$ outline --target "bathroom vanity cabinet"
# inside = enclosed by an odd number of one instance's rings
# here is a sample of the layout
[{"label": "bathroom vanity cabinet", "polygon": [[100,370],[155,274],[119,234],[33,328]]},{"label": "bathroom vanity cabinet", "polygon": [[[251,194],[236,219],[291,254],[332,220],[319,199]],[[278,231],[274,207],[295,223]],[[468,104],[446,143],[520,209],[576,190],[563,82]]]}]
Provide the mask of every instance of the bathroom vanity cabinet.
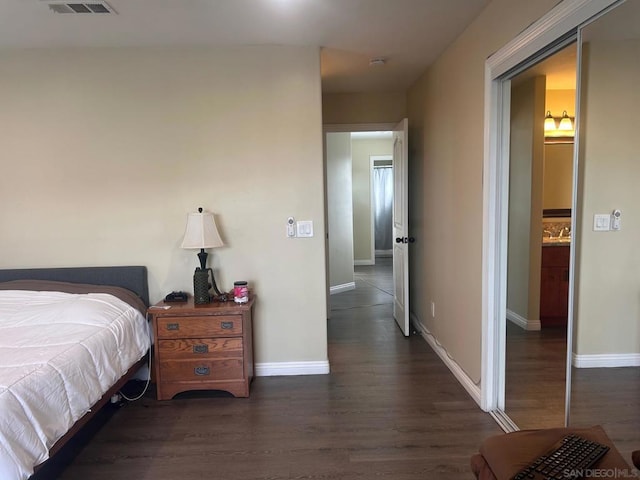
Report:
[{"label": "bathroom vanity cabinet", "polygon": [[540,318],[542,328],[557,326],[563,326],[567,324],[568,310],[569,278],[570,244],[563,244],[561,245],[543,245],[542,250],[541,273],[540,304]]}]

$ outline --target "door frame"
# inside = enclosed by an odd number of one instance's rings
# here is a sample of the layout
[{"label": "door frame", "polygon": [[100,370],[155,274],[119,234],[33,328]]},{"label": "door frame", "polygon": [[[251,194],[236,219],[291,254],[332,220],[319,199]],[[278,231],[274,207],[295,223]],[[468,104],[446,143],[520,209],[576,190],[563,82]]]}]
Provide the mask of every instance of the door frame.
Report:
[{"label": "door frame", "polygon": [[[505,335],[506,311],[506,267],[509,139],[508,135],[509,113],[509,81],[502,80],[519,67],[543,57],[557,49],[557,45],[568,37],[576,34],[578,27],[614,4],[625,0],[564,0],[485,61],[485,84],[483,196],[482,311],[482,360],[481,408],[491,413],[505,431],[518,429],[504,413]],[[569,300],[569,309],[567,357],[568,382],[570,381],[573,295],[574,255],[572,248]],[[567,388],[567,410],[569,392]]]}]

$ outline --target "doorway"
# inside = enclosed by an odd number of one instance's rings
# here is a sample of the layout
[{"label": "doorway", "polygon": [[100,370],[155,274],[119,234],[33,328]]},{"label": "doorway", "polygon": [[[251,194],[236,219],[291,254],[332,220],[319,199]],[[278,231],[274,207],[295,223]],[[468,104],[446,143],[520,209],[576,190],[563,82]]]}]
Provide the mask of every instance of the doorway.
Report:
[{"label": "doorway", "polygon": [[[409,336],[408,273],[408,226],[407,203],[408,181],[406,164],[407,160],[407,119],[396,125],[351,125],[325,126],[326,193],[325,197],[327,217],[326,263],[328,272],[328,311],[331,311],[330,295],[356,289],[354,266],[373,265],[377,263],[375,252],[375,212],[374,179],[378,168],[391,169],[393,176],[392,190],[394,197],[390,208],[385,212],[392,220],[393,232],[386,232],[386,241],[383,250],[392,250],[393,266],[392,270],[394,307],[393,315],[405,336]],[[351,231],[351,238],[347,239],[345,235],[336,235],[341,232]],[[348,224],[345,229],[338,224],[337,219],[341,219],[342,224]],[[349,145],[338,149],[334,148],[340,143]],[[351,201],[346,198],[345,191],[350,191]],[[342,284],[335,285],[339,273]],[[352,168],[344,168],[349,161]],[[345,214],[350,208],[351,214]],[[335,155],[336,150],[342,153]]]},{"label": "doorway", "polygon": [[393,241],[393,155],[371,155],[371,189],[372,237],[371,242],[374,249],[374,264],[378,264],[380,259],[392,257]]},{"label": "doorway", "polygon": [[[371,132],[351,132],[353,203],[353,224],[354,266],[375,265],[377,257],[381,256],[382,252],[375,252],[380,245],[376,246],[381,240],[389,243],[388,248],[389,254],[392,247],[393,179],[392,173],[393,137],[391,131],[373,131]],[[385,167],[384,171],[379,169]]]},{"label": "doorway", "polygon": [[343,125],[325,128],[324,136],[325,144],[325,193],[327,236],[326,253],[327,276],[329,296],[355,289],[354,266],[375,265],[375,228],[373,182],[373,171],[374,159],[392,157],[393,149],[391,125],[357,125]]},{"label": "doorway", "polygon": [[383,246],[390,252],[392,248],[393,182],[393,137],[391,131],[368,131],[366,132],[327,132],[325,141],[326,149],[326,185],[327,221],[329,236],[328,243],[329,291],[332,295],[354,289],[354,266],[376,265],[376,241],[389,243]]}]

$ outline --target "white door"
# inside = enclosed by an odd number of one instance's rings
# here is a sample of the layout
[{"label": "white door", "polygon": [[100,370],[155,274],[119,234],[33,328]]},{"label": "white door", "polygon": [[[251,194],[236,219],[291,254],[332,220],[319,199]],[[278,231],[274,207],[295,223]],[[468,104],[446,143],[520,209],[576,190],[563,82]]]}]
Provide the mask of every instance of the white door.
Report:
[{"label": "white door", "polygon": [[393,132],[394,143],[393,154],[394,189],[393,216],[393,267],[394,289],[394,307],[393,311],[394,317],[404,335],[408,337],[410,333],[409,318],[409,272],[408,253],[409,243],[413,242],[408,233],[408,170],[407,166],[408,160],[408,120],[404,118],[395,128]]}]

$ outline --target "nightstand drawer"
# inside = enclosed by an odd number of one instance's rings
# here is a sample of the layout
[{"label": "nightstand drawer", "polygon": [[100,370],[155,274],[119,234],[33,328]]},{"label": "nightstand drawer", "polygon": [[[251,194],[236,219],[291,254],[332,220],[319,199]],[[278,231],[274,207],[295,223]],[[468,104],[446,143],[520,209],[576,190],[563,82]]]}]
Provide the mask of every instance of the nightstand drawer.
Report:
[{"label": "nightstand drawer", "polygon": [[243,349],[242,338],[220,338],[214,339],[208,338],[206,339],[163,339],[158,341],[157,347],[163,360],[176,359],[181,359],[220,358],[243,357]]},{"label": "nightstand drawer", "polygon": [[217,335],[238,335],[242,334],[242,315],[211,315],[213,316],[169,317],[169,316],[157,318],[157,334],[159,338],[209,337]]},{"label": "nightstand drawer", "polygon": [[175,360],[166,362],[161,361],[159,367],[160,378],[162,382],[205,382],[221,380],[234,380],[243,379],[243,358],[238,358],[213,359],[191,360]]}]

